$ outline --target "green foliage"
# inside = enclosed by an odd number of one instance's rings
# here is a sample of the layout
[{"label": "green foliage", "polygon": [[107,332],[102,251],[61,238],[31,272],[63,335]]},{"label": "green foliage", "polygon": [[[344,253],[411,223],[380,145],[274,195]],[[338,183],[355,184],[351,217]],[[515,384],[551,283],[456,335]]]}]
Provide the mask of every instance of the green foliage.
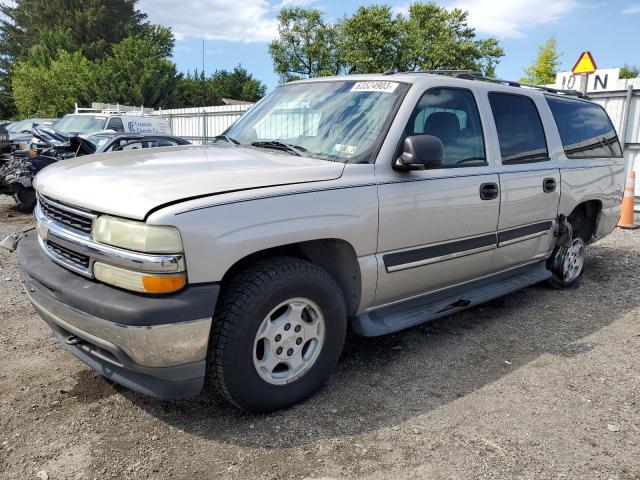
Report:
[{"label": "green foliage", "polygon": [[325,76],[339,73],[340,67],[337,57],[337,27],[325,22],[320,11],[314,8],[308,9],[298,7],[282,8],[278,16],[278,24],[279,38],[271,42],[269,46],[269,51],[272,57],[275,71],[283,82],[308,77]]},{"label": "green foliage", "polygon": [[399,66],[397,62],[402,58],[402,36],[405,23],[401,15],[393,16],[391,8],[387,5],[375,5],[366,7],[361,6],[351,17],[344,18],[339,24],[340,38],[338,50],[338,55],[342,63],[347,66],[347,73],[361,73],[382,72]]},{"label": "green foliage", "polygon": [[216,97],[222,99],[226,98],[231,99],[254,102],[260,99],[266,93],[266,87],[259,81],[255,79],[241,65],[237,65],[231,72],[224,70],[217,70],[212,76],[209,83]]},{"label": "green foliage", "polygon": [[254,102],[260,99],[266,93],[266,86],[252,76],[240,64],[230,72],[226,70],[217,70],[209,77],[203,79],[203,74],[196,71],[192,74],[188,73],[179,80],[178,88],[179,106],[186,107],[202,106],[204,94],[204,105],[220,105],[224,103],[222,99],[230,99]]},{"label": "green foliage", "polygon": [[112,51],[104,60],[97,62],[96,77],[98,96],[97,101],[133,105],[142,105],[156,108],[161,107],[165,108],[174,106],[176,102],[176,92],[178,77],[175,64],[165,56],[164,43],[158,43],[157,37],[144,34],[129,37],[113,46]]},{"label": "green foliage", "polygon": [[632,79],[640,77],[640,67],[637,65],[630,65],[626,64],[620,68],[619,79]]},{"label": "green foliage", "polygon": [[521,82],[539,85],[551,84],[555,83],[558,70],[560,63],[560,58],[561,54],[557,52],[557,43],[555,37],[552,36],[542,45],[538,47],[538,53],[536,58],[532,64],[524,70],[525,76],[520,79]]},{"label": "green foliage", "polygon": [[17,0],[13,2],[0,2],[0,117],[9,117],[18,113],[12,97],[12,75],[14,64],[28,58],[29,62],[45,65],[57,57],[59,48],[69,52],[81,52],[84,57],[90,60],[101,58],[109,52],[112,45],[133,34],[140,33],[149,27],[145,20],[146,16],[135,9],[137,0]]},{"label": "green foliage", "polygon": [[432,2],[427,3],[415,3],[410,6],[406,30],[404,69],[409,70],[416,70],[455,69],[479,71],[487,75],[493,75],[495,67],[504,53],[496,38],[477,39],[475,30],[468,26],[468,12],[456,8],[448,10]]},{"label": "green foliage", "polygon": [[[202,80],[199,74],[184,76],[178,73],[171,57],[175,42],[170,28],[149,24],[145,15],[136,10],[137,0],[17,0],[14,5],[0,4],[0,118],[15,116],[58,116],[72,111],[75,101],[84,106],[96,101],[166,108],[202,105]],[[217,71],[205,81],[207,105],[220,104],[223,98],[255,101],[264,95],[266,87],[239,65],[231,72],[223,70]]]},{"label": "green foliage", "polygon": [[6,56],[12,59],[18,59],[27,55],[32,47],[40,41],[37,32],[44,30],[64,31],[68,36],[69,50],[79,50],[90,60],[102,57],[109,51],[112,45],[133,34],[141,33],[145,26],[145,16],[135,8],[137,0],[17,0],[14,5],[8,3],[0,5],[0,17],[5,16],[0,21],[0,55]]},{"label": "green foliage", "polygon": [[475,30],[468,26],[468,12],[458,9],[449,10],[433,2],[411,4],[407,16],[399,14],[395,15],[389,5],[376,5],[359,8],[352,16],[344,18],[335,25],[327,23],[317,9],[291,8],[282,10],[278,18],[280,37],[269,46],[276,71],[284,81],[302,77],[312,77],[341,73],[368,73],[383,72],[392,68],[400,71],[443,69],[461,69],[479,71],[487,75],[493,75],[497,64],[504,52],[496,38],[478,39]]},{"label": "green foliage", "polygon": [[61,49],[55,58],[51,59],[47,65],[40,65],[28,60],[18,62],[14,67],[12,82],[14,101],[19,111],[24,116],[58,117],[73,110],[75,102],[86,104],[93,99],[94,85],[94,74],[91,63],[79,52],[70,53]]}]

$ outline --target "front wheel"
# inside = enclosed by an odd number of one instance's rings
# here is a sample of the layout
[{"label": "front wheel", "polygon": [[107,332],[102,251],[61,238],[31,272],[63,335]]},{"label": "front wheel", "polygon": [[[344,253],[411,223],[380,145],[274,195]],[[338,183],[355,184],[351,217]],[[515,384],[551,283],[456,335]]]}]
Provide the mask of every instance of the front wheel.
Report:
[{"label": "front wheel", "polygon": [[549,282],[553,286],[557,288],[570,288],[579,282],[584,270],[584,264],[585,244],[581,237],[576,237],[568,244],[556,248],[551,258],[552,277]]},{"label": "front wheel", "polygon": [[335,281],[326,271],[311,263],[297,258],[281,257],[260,262],[236,275],[223,288],[223,294],[214,317],[209,356],[209,379],[214,388],[226,399],[242,409],[256,413],[264,413],[289,407],[309,396],[322,386],[337,362],[343,347],[347,326],[346,305],[341,291]]}]

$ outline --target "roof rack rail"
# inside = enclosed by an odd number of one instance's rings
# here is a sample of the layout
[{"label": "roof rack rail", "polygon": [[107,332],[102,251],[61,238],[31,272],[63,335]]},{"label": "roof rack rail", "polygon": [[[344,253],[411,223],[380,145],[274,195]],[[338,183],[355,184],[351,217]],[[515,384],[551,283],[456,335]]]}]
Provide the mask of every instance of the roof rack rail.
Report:
[{"label": "roof rack rail", "polygon": [[485,76],[482,73],[470,70],[418,70],[418,71],[396,72],[400,74],[408,74],[421,73],[428,74],[449,75],[455,78],[489,82],[509,86],[543,91],[551,93],[571,96],[575,96],[581,98],[587,98],[589,97],[580,92],[575,90],[569,90],[557,89],[550,87],[536,85],[514,81],[494,78]]}]

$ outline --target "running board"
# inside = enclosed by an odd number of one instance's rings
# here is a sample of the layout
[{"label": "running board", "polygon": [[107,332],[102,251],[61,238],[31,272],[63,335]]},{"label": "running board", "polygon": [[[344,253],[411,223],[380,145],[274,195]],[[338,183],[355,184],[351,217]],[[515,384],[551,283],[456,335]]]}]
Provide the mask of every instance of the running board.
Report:
[{"label": "running board", "polygon": [[542,261],[516,268],[490,277],[477,280],[429,294],[400,303],[378,309],[351,319],[353,330],[357,333],[364,336],[378,336],[398,331],[436,319],[494,299],[534,284],[551,278],[552,274],[546,267],[546,261]]}]

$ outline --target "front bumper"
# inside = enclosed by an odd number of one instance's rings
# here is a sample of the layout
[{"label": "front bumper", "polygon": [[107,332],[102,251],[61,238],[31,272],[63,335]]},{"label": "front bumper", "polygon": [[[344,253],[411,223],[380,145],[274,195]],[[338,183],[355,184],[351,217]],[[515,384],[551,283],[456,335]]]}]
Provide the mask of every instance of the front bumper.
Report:
[{"label": "front bumper", "polygon": [[65,348],[89,366],[110,379],[136,391],[160,398],[177,398],[198,394],[204,383],[209,334],[219,288],[217,284],[192,285],[175,294],[159,296],[142,295],[121,290],[79,276],[54,263],[40,248],[35,230],[25,234],[18,244],[18,263],[28,297],[38,313],[52,329],[56,337]]}]

